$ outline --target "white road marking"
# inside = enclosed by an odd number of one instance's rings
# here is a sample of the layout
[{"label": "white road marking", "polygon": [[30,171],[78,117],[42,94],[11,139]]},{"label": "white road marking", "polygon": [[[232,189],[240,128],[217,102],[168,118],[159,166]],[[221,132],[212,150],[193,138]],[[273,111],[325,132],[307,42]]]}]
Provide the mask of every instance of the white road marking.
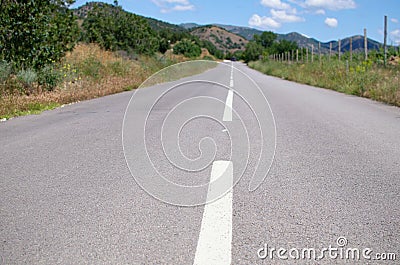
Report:
[{"label": "white road marking", "polygon": [[233,90],[229,90],[228,93],[225,106],[223,117],[223,121],[229,122],[232,121],[232,114],[233,96]]},{"label": "white road marking", "polygon": [[232,90],[234,86],[233,73],[234,68],[233,67],[233,61],[231,64],[231,69],[230,84],[230,88],[232,89],[229,89],[227,97],[223,116],[223,121],[227,122],[231,122],[232,120],[232,116],[233,98],[233,90]]},{"label": "white road marking", "polygon": [[[200,233],[195,256],[194,263],[196,265],[226,265],[231,264],[232,225],[232,196],[233,176],[233,163],[230,161],[214,161],[212,168],[211,175],[207,198],[210,199],[218,197],[218,194],[226,190],[231,190],[223,196],[214,202],[205,205]],[[221,183],[215,184],[215,180],[219,179],[223,180],[222,186]]]}]

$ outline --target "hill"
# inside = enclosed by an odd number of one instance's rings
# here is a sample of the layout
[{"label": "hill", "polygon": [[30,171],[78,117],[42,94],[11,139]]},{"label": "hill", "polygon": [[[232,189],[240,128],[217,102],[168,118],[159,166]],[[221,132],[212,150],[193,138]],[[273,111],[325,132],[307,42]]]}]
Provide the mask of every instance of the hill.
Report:
[{"label": "hill", "polygon": [[[317,53],[319,42],[316,38],[310,38],[302,34],[296,32],[292,32],[287,34],[277,34],[277,40],[286,40],[296,42],[300,48],[304,48],[308,47],[311,48],[313,44]],[[232,33],[237,35],[242,36],[247,40],[252,40],[254,37],[254,35],[260,35],[263,31],[257,29],[246,27],[230,25],[218,24],[212,24],[218,27],[226,30]],[[364,37],[359,35],[342,39],[341,50],[345,52],[350,50],[350,38],[354,39],[353,40],[353,51],[358,52],[363,51],[364,47]],[[332,44],[332,51],[337,52],[339,48],[339,44],[337,40],[333,41],[327,42],[321,42],[321,52],[324,54],[329,53],[330,42]],[[368,39],[368,50],[379,50],[383,45],[375,40]],[[179,25],[182,27],[188,29],[201,26],[195,23],[185,23]]]},{"label": "hill", "polygon": [[[151,28],[157,32],[164,31],[175,33],[184,36],[191,34],[203,40],[207,40],[213,43],[217,49],[233,53],[239,50],[244,50],[248,41],[253,39],[255,34],[260,35],[263,31],[257,29],[246,27],[220,24],[216,24],[204,26],[194,23],[185,23],[178,25],[173,24],[147,17],[142,17],[147,20]],[[318,52],[319,41],[296,32],[292,32],[287,34],[277,34],[277,40],[286,40],[296,42],[300,48],[310,47],[314,46],[316,52]],[[90,10],[91,10],[97,5],[109,5],[101,2],[89,2],[84,5],[74,10],[74,14],[81,20],[85,18]],[[353,41],[353,52],[362,51],[364,48],[364,40],[363,36],[358,35],[352,37]],[[337,40],[321,43],[321,52],[325,54],[329,52],[329,47],[332,43],[332,51],[337,52],[339,48],[339,44]],[[379,50],[382,44],[372,39],[368,39],[368,50]],[[345,52],[350,50],[350,37],[349,37],[342,40],[342,51]],[[174,38],[170,36],[167,38]]]},{"label": "hill", "polygon": [[216,24],[216,26],[218,26],[222,28],[227,30],[227,31],[231,32],[240,36],[242,36],[248,40],[252,40],[254,37],[254,35],[258,35],[262,34],[263,31],[252,28],[246,27],[236,26],[230,25]]},{"label": "hill", "polygon": [[[153,18],[136,15],[143,18],[149,23],[149,24],[152,29],[156,31],[167,30],[171,32],[180,33],[189,33],[189,31],[185,28],[178,25],[173,24],[158,20]],[[90,11],[96,6],[102,6],[107,5],[111,6],[111,5],[101,2],[88,2],[86,4],[75,9],[73,9],[74,15],[76,15],[80,20],[85,19]]]},{"label": "hill", "polygon": [[244,37],[237,35],[222,28],[212,25],[208,25],[210,26],[205,26],[192,29],[191,34],[197,37],[202,40],[207,40],[211,42],[215,45],[217,49],[228,52],[233,53],[240,50],[244,51],[245,47],[248,42]]},{"label": "hill", "polygon": [[[284,40],[293,41],[297,43],[300,48],[310,48],[313,44],[316,52],[318,52],[319,41],[313,38],[309,38],[301,34],[294,32],[286,34],[278,34],[278,40]],[[346,52],[350,50],[350,38],[352,38],[352,44],[354,52],[360,52],[364,50],[364,37],[359,35],[350,37],[341,40],[341,51]],[[338,52],[339,48],[339,41],[331,41],[329,42],[321,43],[321,52],[324,54],[329,53],[330,44],[332,43],[332,51]],[[368,50],[378,50],[383,45],[373,39],[368,39]]]}]

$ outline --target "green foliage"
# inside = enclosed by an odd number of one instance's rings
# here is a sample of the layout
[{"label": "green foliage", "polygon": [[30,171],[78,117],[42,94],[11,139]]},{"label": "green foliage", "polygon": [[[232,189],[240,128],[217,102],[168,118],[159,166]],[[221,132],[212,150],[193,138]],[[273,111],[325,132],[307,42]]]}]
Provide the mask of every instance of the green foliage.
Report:
[{"label": "green foliage", "polygon": [[43,86],[46,90],[51,91],[61,82],[62,82],[63,78],[62,73],[56,69],[51,65],[47,65],[40,70],[38,74],[38,83]]},{"label": "green foliage", "polygon": [[82,26],[85,31],[85,40],[89,42],[95,42],[105,49],[114,51],[119,50],[123,50],[140,54],[145,54],[150,55],[159,49],[159,42],[155,32],[150,27],[147,21],[143,18],[134,14],[125,11],[119,6],[104,5],[96,5],[91,12],[90,11]]},{"label": "green foliage", "polygon": [[33,92],[33,85],[37,80],[37,73],[32,69],[28,69],[24,70],[24,69],[18,72],[16,76],[17,76],[18,81],[20,81],[23,86],[24,90],[27,94],[29,94]]},{"label": "green foliage", "polygon": [[10,64],[5,61],[0,61],[0,82],[3,82],[10,76],[12,68]]},{"label": "green foliage", "polygon": [[4,60],[8,62],[13,62],[16,69],[25,69],[30,68],[39,69],[45,66],[49,60],[59,61],[66,52],[72,50],[78,35],[78,27],[72,12],[67,6],[74,1],[50,0],[33,1],[11,0],[0,1],[0,59]]},{"label": "green foliage", "polygon": [[282,40],[278,42],[274,42],[268,51],[269,54],[281,54],[286,52],[290,52],[295,50],[298,49],[298,45],[294,42],[285,40]]},{"label": "green foliage", "polygon": [[246,45],[246,49],[243,55],[245,61],[247,62],[254,61],[258,60],[260,56],[263,52],[263,46],[258,43],[255,41],[251,41]]},{"label": "green foliage", "polygon": [[292,51],[298,49],[298,45],[294,42],[283,40],[277,41],[277,34],[269,31],[268,32],[264,32],[260,35],[254,35],[254,40],[249,42],[246,47],[246,50],[244,54],[244,58],[247,62],[257,60],[262,56],[267,59],[269,54],[279,54]]},{"label": "green foliage", "polygon": [[94,78],[99,78],[100,76],[100,71],[102,70],[103,66],[101,62],[96,58],[92,56],[87,58],[81,63],[81,64],[79,67],[80,72],[85,76],[91,77]]},{"label": "green foliage", "polygon": [[124,76],[128,74],[130,70],[130,67],[125,63],[121,60],[122,61],[116,61],[108,63],[107,62],[107,67],[110,71],[111,69],[112,74],[118,76]]},{"label": "green foliage", "polygon": [[190,40],[186,39],[183,40],[175,45],[173,49],[174,49],[174,54],[182,54],[187,57],[192,58],[194,58],[200,56],[201,52],[201,48]]},{"label": "green foliage", "polygon": [[254,35],[254,41],[260,45],[265,48],[269,48],[273,45],[277,38],[277,35],[274,33],[270,31],[266,31],[259,35]]}]

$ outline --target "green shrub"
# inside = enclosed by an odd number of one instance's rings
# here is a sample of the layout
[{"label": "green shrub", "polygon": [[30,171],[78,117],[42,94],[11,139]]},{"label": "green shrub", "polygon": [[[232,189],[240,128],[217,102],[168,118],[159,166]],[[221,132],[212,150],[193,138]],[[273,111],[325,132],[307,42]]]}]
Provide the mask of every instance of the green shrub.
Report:
[{"label": "green shrub", "polygon": [[5,61],[0,61],[0,82],[5,82],[3,81],[7,80],[11,73],[12,68],[10,64]]},{"label": "green shrub", "polygon": [[174,49],[174,54],[182,54],[187,57],[192,58],[194,58],[200,56],[201,52],[201,48],[198,45],[187,39],[185,39],[183,40],[174,46],[173,51]]},{"label": "green shrub", "polygon": [[83,75],[94,78],[99,78],[101,70],[103,67],[102,63],[96,58],[94,57],[88,57],[88,58],[84,60],[82,64],[80,66],[80,71]]},{"label": "green shrub", "polygon": [[72,11],[68,7],[73,1],[67,0],[47,1],[13,1],[8,0],[0,2],[0,59],[15,63],[14,67],[18,70],[30,68],[39,69],[45,66],[49,60],[59,61],[67,52],[72,50],[77,39],[79,29]]},{"label": "green shrub", "polygon": [[110,69],[113,75],[121,76],[125,76],[130,70],[129,66],[121,61],[116,61],[109,63],[107,66],[108,69]]},{"label": "green shrub", "polygon": [[21,70],[17,73],[17,77],[18,81],[22,84],[25,91],[25,92],[29,94],[33,92],[33,85],[37,80],[37,74],[34,70],[30,69],[26,69],[28,70]]},{"label": "green shrub", "polygon": [[43,86],[46,90],[51,91],[62,81],[62,75],[56,68],[55,70],[53,66],[48,65],[41,69],[41,70],[38,75],[38,83]]}]

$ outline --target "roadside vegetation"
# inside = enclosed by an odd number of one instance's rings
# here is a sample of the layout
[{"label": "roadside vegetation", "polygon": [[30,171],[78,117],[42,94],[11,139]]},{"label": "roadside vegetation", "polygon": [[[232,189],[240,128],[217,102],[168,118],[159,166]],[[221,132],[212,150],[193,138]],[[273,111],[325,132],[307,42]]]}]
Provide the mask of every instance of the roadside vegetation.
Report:
[{"label": "roadside vegetation", "polygon": [[349,59],[349,53],[344,54],[339,62],[338,56],[329,59],[329,56],[322,56],[321,61],[317,55],[313,62],[298,62],[294,61],[288,62],[284,62],[267,59],[250,62],[249,66],[263,73],[284,79],[319,87],[330,89],[344,93],[373,99],[393,105],[400,106],[400,54],[394,50],[390,50],[388,57],[392,59],[386,67],[383,64],[383,52],[375,52],[370,54],[368,60],[364,61],[361,55],[355,55],[351,62]]},{"label": "roadside vegetation", "polygon": [[[16,116],[38,113],[67,104],[136,88],[151,75],[161,69],[176,63],[202,57],[202,47],[208,47],[215,53],[210,43],[191,37],[189,33],[174,31],[167,28],[152,28],[145,18],[126,12],[115,1],[114,5],[99,3],[91,5],[84,17],[76,17],[68,7],[74,2],[70,0],[40,1],[5,0],[0,3],[0,76],[0,119],[6,119]],[[170,52],[174,44],[178,48],[174,53]],[[213,59],[213,54],[206,53],[208,59]],[[187,70],[184,74],[190,74]]]}]

